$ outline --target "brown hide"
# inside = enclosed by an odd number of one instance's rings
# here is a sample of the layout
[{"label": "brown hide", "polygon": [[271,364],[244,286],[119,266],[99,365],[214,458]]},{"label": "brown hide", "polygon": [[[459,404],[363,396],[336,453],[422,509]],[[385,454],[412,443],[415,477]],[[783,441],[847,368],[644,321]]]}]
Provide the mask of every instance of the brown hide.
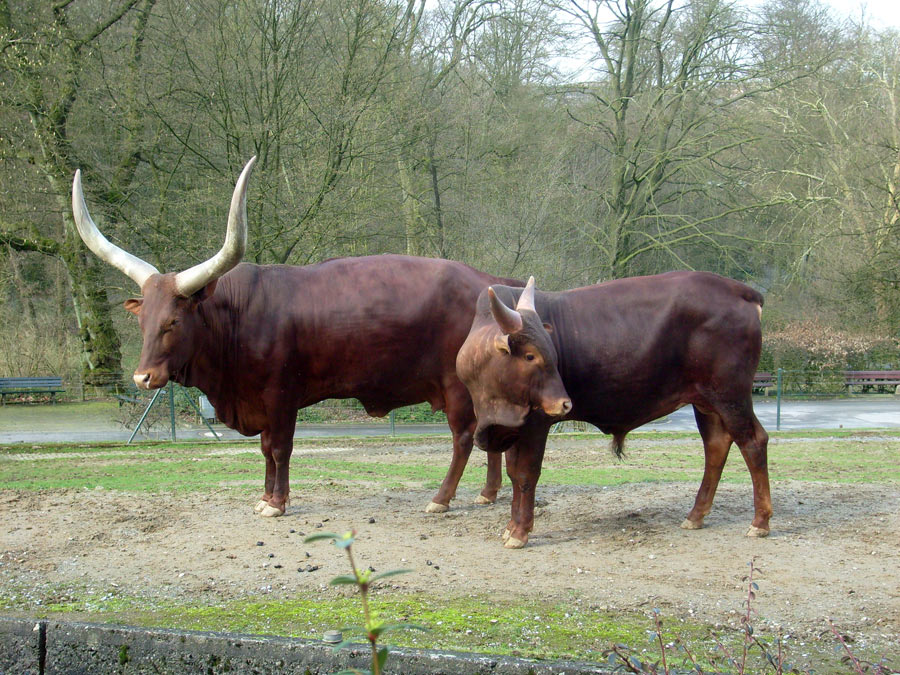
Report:
[{"label": "brown hide", "polygon": [[[768,534],[771,509],[766,461],[767,436],[753,413],[751,389],[761,347],[760,314],[763,296],[744,284],[709,273],[677,272],[669,274],[620,280],[559,293],[535,293],[535,312],[520,311],[521,325],[498,310],[497,300],[509,307],[517,303],[522,289],[494,287],[481,293],[470,332],[457,357],[457,372],[471,393],[477,418],[475,442],[486,451],[507,451],[507,467],[514,489],[512,515],[506,535],[506,546],[524,546],[532,526],[534,493],[549,428],[559,416],[588,422],[613,435],[618,451],[627,432],[692,403],[704,443],[706,469],[695,504],[682,526],[691,529],[700,527],[709,510],[730,444],[738,443],[753,478],[755,514],[750,533],[757,536]],[[571,401],[570,412],[552,404],[567,395]]]}]

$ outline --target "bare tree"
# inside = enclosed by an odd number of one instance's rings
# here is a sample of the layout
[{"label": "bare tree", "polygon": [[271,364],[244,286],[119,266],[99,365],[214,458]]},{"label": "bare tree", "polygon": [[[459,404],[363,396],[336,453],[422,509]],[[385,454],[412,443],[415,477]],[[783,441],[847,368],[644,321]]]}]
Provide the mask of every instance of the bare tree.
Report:
[{"label": "bare tree", "polygon": [[[19,208],[20,217],[0,223],[0,241],[18,251],[36,252],[60,258],[67,272],[82,348],[84,381],[102,384],[121,369],[120,341],[109,314],[109,301],[102,278],[105,271],[85,250],[75,230],[71,214],[70,182],[76,167],[93,163],[84,155],[79,155],[70,133],[81,92],[82,79],[95,65],[104,38],[132,18],[126,29],[127,58],[135,68],[140,59],[144,31],[155,0],[120,0],[95,13],[93,3],[68,0],[12,3],[8,0],[0,0],[0,67],[3,105],[8,106],[7,126],[17,138],[10,145],[18,149],[8,169],[20,170],[18,185],[24,188],[22,173],[44,182],[45,192],[31,208]],[[132,178],[137,154],[132,127],[125,135],[119,169],[105,189],[93,191],[114,214]],[[134,110],[124,115],[125,127],[135,122]],[[11,191],[12,203],[22,204],[22,194]],[[44,217],[44,208],[52,211],[52,217]]]},{"label": "bare tree", "polygon": [[749,192],[735,188],[752,181],[751,166],[744,158],[744,150],[761,139],[759,126],[753,123],[753,101],[759,96],[811,71],[789,71],[759,58],[753,47],[760,31],[730,3],[719,0],[697,0],[687,3],[650,0],[567,0],[558,6],[589,35],[596,49],[597,80],[567,89],[570,115],[583,129],[584,144],[578,158],[584,168],[582,200],[588,207],[581,227],[598,251],[598,277],[620,277],[658,267],[664,258],[680,266],[690,266],[691,247],[715,248],[739,271],[741,261],[730,251],[755,244],[755,234],[735,224],[739,216],[779,201],[782,197],[759,201],[736,198]]}]

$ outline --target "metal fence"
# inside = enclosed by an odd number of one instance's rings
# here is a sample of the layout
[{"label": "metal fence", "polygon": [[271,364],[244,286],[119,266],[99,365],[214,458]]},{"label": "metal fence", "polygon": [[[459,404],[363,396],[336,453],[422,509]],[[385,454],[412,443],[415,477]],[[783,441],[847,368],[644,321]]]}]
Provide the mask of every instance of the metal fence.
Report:
[{"label": "metal fence", "polygon": [[754,379],[754,392],[767,396],[773,393],[776,397],[776,429],[780,429],[782,401],[787,398],[802,399],[849,397],[877,394],[887,394],[900,395],[900,370],[874,370],[860,371],[819,369],[793,370],[778,368],[774,373],[758,372]]},{"label": "metal fence", "polygon": [[[199,421],[209,427],[214,420],[214,413],[208,404],[199,390],[174,385],[150,392],[136,388],[129,375],[109,374],[101,378],[94,377],[89,384],[75,378],[63,378],[65,393],[56,399],[74,401],[113,400],[118,402],[118,421],[136,434],[141,427],[146,431],[154,427],[171,428],[174,437],[178,421],[196,426]],[[856,397],[874,395],[900,395],[900,370],[856,371],[820,369],[789,369],[777,368],[773,372],[757,372],[754,381],[754,394],[761,396],[775,396],[777,425],[780,429],[781,402],[786,399],[837,397]],[[387,418],[371,418],[360,403],[353,399],[330,399],[302,409],[298,412],[298,423],[303,424],[385,424],[393,435],[396,426],[406,424],[446,424],[446,416],[441,412],[433,412],[426,403],[392,411]],[[580,430],[583,425],[577,422],[567,422],[556,427]],[[40,396],[25,400],[41,401]]]}]

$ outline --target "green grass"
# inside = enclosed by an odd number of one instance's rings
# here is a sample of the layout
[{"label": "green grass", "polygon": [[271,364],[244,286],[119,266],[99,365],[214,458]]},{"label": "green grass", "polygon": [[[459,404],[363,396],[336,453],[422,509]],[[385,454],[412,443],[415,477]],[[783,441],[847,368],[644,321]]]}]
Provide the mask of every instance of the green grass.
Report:
[{"label": "green grass", "polygon": [[[389,621],[407,621],[424,627],[428,630],[392,632],[387,640],[393,646],[478,652],[546,659],[602,660],[602,651],[614,642],[626,642],[634,649],[654,653],[653,622],[649,612],[610,612],[581,603],[578,599],[554,606],[537,601],[505,600],[492,597],[445,598],[420,594],[404,594],[383,590],[372,595],[372,609]],[[342,629],[349,638],[363,621],[358,597],[346,597],[333,590],[316,596],[270,601],[242,600],[213,605],[186,604],[109,594],[101,595],[71,588],[59,590],[56,598],[28,610],[29,617],[76,620],[84,616],[92,621],[187,630],[226,631],[320,639],[325,630]],[[698,645],[710,643],[705,624],[679,621],[669,637],[678,635]],[[23,602],[8,590],[0,596],[0,611],[23,611]]]},{"label": "green grass", "polygon": [[123,429],[116,421],[120,415],[117,403],[113,401],[91,401],[83,402],[32,405],[34,404],[11,404],[0,407],[0,427],[5,431],[31,431],[35,429],[64,432],[76,428],[100,428]]},{"label": "green grass", "polygon": [[[215,455],[220,446],[213,443],[62,445],[36,448],[17,446],[0,447],[0,485],[6,489],[35,490],[95,487],[131,492],[190,491],[220,490],[260,479],[262,460],[254,443],[244,443],[247,453]],[[605,436],[581,434],[551,437],[540,485],[614,485],[639,482],[696,481],[702,473],[703,456],[699,438],[684,438],[670,434],[664,444],[659,434],[635,435],[622,462],[607,453]],[[822,481],[840,483],[900,480],[897,440],[900,434],[883,435],[871,440],[858,440],[858,435],[843,438],[780,436],[769,445],[769,467],[772,480]],[[409,463],[402,453],[388,453],[375,462],[296,453],[292,461],[292,481],[298,490],[326,480],[335,487],[377,484],[380,489],[409,488],[436,489],[446,473],[446,461]],[[423,442],[423,438],[332,439],[296,442],[297,448],[334,446],[394,448]],[[749,474],[737,448],[733,450],[722,479],[727,482],[749,482]],[[461,485],[476,489],[483,479],[479,472],[465,472]],[[54,459],[27,461],[28,456],[52,452]],[[446,443],[449,462],[449,438],[429,438],[428,443]],[[586,458],[583,451],[597,451]],[[567,454],[569,448],[581,451]]]},{"label": "green grass", "polygon": [[[389,622],[409,622],[427,629],[391,632],[384,641],[395,647],[449,650],[542,659],[605,661],[604,651],[614,644],[626,644],[632,653],[647,663],[660,659],[652,607],[642,611],[608,610],[585,603],[573,596],[564,603],[550,604],[541,601],[478,596],[449,598],[438,595],[406,594],[383,588],[369,594],[372,610]],[[333,590],[323,591],[314,596],[267,600],[245,599],[207,604],[194,598],[187,602],[130,596],[122,589],[108,589],[101,594],[92,589],[61,588],[40,603],[24,600],[29,589],[5,587],[0,592],[0,611],[7,614],[49,619],[78,620],[180,630],[217,631],[320,639],[325,631],[339,628],[347,639],[364,642],[359,626],[364,622],[358,597]],[[722,658],[716,644],[723,644],[732,654],[741,654],[742,635],[737,627],[716,629],[714,637],[709,625],[696,621],[667,617],[664,608],[660,612],[670,668],[681,664],[681,658],[670,645],[678,639],[687,645],[704,670],[720,672],[710,660]],[[805,659],[815,661],[817,674],[848,673],[827,639],[801,646],[789,638],[785,646],[795,657],[802,648]],[[750,653],[746,672],[763,672],[767,669],[758,649]],[[761,638],[771,645],[771,636]]]}]

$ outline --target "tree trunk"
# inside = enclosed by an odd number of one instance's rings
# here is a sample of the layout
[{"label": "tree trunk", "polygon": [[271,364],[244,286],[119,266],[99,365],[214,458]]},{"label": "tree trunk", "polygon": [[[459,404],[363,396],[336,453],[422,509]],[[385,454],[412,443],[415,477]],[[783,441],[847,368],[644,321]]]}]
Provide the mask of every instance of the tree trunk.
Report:
[{"label": "tree trunk", "polygon": [[81,375],[84,386],[102,387],[121,380],[122,366],[121,342],[112,320],[111,307],[103,277],[105,270],[100,262],[85,253],[80,241],[69,240],[63,247],[61,258],[65,266],[70,283],[73,305],[82,347]]}]

